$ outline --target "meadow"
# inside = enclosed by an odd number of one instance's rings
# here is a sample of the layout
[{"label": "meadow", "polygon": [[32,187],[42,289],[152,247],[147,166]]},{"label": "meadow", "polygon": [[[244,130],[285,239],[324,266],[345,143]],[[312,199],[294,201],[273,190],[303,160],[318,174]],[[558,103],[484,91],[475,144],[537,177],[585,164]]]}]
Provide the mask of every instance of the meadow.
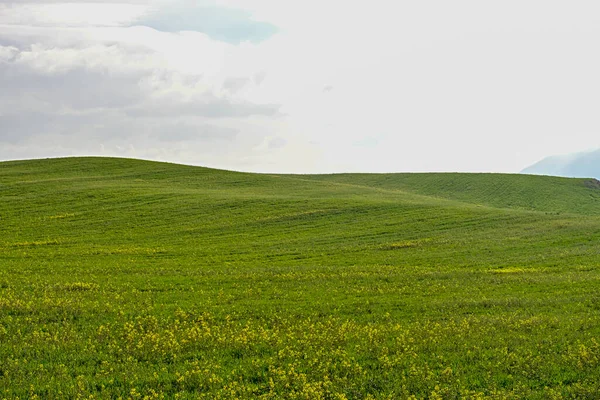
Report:
[{"label": "meadow", "polygon": [[596,180],[497,174],[369,174],[301,175],[251,174],[136,160],[108,158],[69,158],[0,162],[0,398],[13,399],[497,399],[600,399],[600,183]]}]

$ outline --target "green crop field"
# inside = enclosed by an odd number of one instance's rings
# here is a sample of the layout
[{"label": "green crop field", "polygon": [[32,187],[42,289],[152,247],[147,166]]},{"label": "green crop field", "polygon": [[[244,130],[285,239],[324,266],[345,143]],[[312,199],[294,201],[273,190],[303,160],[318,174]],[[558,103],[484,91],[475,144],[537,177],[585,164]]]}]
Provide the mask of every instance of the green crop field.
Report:
[{"label": "green crop field", "polygon": [[495,174],[419,174],[259,175],[136,160],[101,158],[72,158],[0,163],[0,398],[247,399],[524,399],[600,399],[600,183],[594,180]]}]

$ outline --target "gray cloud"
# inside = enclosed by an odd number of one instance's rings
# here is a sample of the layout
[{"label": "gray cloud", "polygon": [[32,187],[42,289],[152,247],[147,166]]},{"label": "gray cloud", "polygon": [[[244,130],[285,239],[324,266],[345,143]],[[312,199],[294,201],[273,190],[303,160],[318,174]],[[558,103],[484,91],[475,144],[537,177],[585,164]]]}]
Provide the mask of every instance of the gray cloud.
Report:
[{"label": "gray cloud", "polygon": [[257,85],[261,85],[266,78],[267,77],[267,73],[266,71],[262,71],[257,73],[253,76],[253,82]]},{"label": "gray cloud", "polygon": [[255,118],[273,118],[279,115],[279,104],[256,104],[235,95],[242,85],[253,83],[251,77],[226,77],[222,83],[206,81],[201,72],[185,73],[171,68],[154,52],[142,46],[71,39],[73,43],[62,47],[51,34],[45,43],[42,34],[14,36],[11,45],[6,46],[6,31],[0,30],[0,137],[0,159],[30,158],[43,156],[88,155],[118,155],[202,164],[204,159],[219,160],[215,155],[220,154],[222,160],[239,160],[247,149],[260,144],[267,133],[257,130],[247,129],[244,120]]},{"label": "gray cloud", "polygon": [[277,149],[282,148],[289,142],[284,138],[280,137],[276,137],[276,138],[271,139],[268,144],[268,148],[271,149]]},{"label": "gray cloud", "polygon": [[239,133],[238,129],[203,123],[195,124],[188,122],[180,122],[172,122],[169,126],[165,126],[155,130],[150,136],[164,142],[177,142],[212,141],[231,141],[235,139]]},{"label": "gray cloud", "polygon": [[[65,112],[101,109],[117,109],[139,103],[150,91],[139,83],[150,71],[146,69],[137,69],[128,67],[124,60],[126,53],[114,46],[97,46],[83,50],[47,48],[35,44],[24,50],[2,47],[0,51],[0,85],[3,89],[0,95],[0,103],[3,107],[1,114],[27,114],[45,112],[49,114],[59,114]],[[136,55],[130,54],[130,60],[136,60]]]},{"label": "gray cloud", "polygon": [[[42,105],[58,110],[62,108],[76,109],[113,108],[120,108],[140,101],[144,94],[143,90],[133,77],[123,76],[108,76],[102,73],[79,68],[68,72],[54,75],[45,75],[30,71],[20,70],[17,74],[9,68],[0,67],[0,84],[5,92],[0,96],[14,107],[22,107],[27,108],[27,104],[34,105]],[[12,98],[7,98],[9,94],[13,94]],[[13,102],[16,98],[20,102]]]},{"label": "gray cloud", "polygon": [[57,143],[65,143],[66,146],[75,148],[87,143],[127,139],[140,135],[148,134],[144,121],[133,121],[123,117],[118,111],[100,110],[94,112],[79,113],[41,112],[31,111],[27,113],[0,115],[0,142],[14,144],[35,144],[44,142],[50,138]]},{"label": "gray cloud", "polygon": [[246,117],[254,115],[277,116],[279,105],[255,104],[229,96],[217,95],[199,83],[200,76],[189,76],[169,70],[157,70],[148,54],[125,51],[117,46],[94,46],[84,50],[45,48],[41,46],[33,46],[25,50],[0,46],[0,85],[3,89],[0,95],[0,101],[12,110],[43,106],[58,110],[62,108],[80,110],[101,108],[124,109],[130,114],[136,116],[144,115],[165,117],[187,115],[221,118],[228,117]]},{"label": "gray cloud", "polygon": [[198,95],[190,99],[177,101],[174,96],[166,96],[162,98],[149,99],[145,102],[130,108],[126,110],[127,114],[133,117],[140,117],[169,118],[175,116],[195,116],[211,118],[243,118],[253,116],[259,116],[274,117],[279,115],[279,105],[261,104],[255,104],[245,101],[217,97],[209,93]]},{"label": "gray cloud", "polygon": [[59,114],[31,113],[27,115],[0,115],[0,142],[14,144],[34,143],[49,136],[60,138],[59,142],[67,142],[71,145],[78,145],[91,142],[101,143],[106,142],[123,143],[143,137],[160,142],[202,142],[233,141],[239,133],[239,129],[207,123],[200,119],[179,120],[175,119],[158,123],[154,120],[146,118],[132,119],[120,113],[103,110],[94,113],[80,114]]},{"label": "gray cloud", "polygon": [[227,79],[223,83],[222,88],[229,91],[231,93],[236,93],[241,90],[252,81],[250,77],[232,77]]},{"label": "gray cloud", "polygon": [[0,143],[18,144],[28,140],[30,137],[42,134],[48,130],[52,122],[52,118],[43,114],[39,115],[31,114],[18,114],[16,115],[0,115]]},{"label": "gray cloud", "polygon": [[209,156],[243,154],[248,145],[258,144],[262,137],[250,134],[239,135],[241,129],[228,126],[236,124],[212,124],[197,118],[177,119],[156,121],[148,118],[130,118],[113,111],[100,111],[89,115],[55,115],[36,113],[26,116],[0,116],[0,159],[6,159],[74,155],[116,155],[157,159],[193,163],[200,163]]}]

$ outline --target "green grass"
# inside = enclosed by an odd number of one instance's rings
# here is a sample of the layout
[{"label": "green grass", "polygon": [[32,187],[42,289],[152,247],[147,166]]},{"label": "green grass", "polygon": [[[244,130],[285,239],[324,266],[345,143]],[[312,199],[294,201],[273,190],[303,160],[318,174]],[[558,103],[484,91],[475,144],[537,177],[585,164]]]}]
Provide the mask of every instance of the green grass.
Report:
[{"label": "green grass", "polygon": [[492,174],[418,174],[258,175],[135,160],[102,158],[73,158],[0,163],[0,398],[301,398],[305,399],[424,398],[436,399],[481,398],[599,398],[600,389],[600,190],[595,180]]}]

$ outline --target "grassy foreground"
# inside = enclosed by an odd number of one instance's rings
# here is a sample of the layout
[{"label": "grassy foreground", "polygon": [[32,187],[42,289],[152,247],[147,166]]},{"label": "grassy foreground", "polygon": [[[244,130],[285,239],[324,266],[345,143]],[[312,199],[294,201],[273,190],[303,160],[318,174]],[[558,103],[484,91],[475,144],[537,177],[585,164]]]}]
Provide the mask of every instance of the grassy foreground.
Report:
[{"label": "grassy foreground", "polygon": [[75,158],[0,163],[0,398],[130,398],[317,399],[600,398],[600,186],[596,181],[519,175],[461,174],[417,174],[300,176],[247,174],[135,160],[99,158]]}]

